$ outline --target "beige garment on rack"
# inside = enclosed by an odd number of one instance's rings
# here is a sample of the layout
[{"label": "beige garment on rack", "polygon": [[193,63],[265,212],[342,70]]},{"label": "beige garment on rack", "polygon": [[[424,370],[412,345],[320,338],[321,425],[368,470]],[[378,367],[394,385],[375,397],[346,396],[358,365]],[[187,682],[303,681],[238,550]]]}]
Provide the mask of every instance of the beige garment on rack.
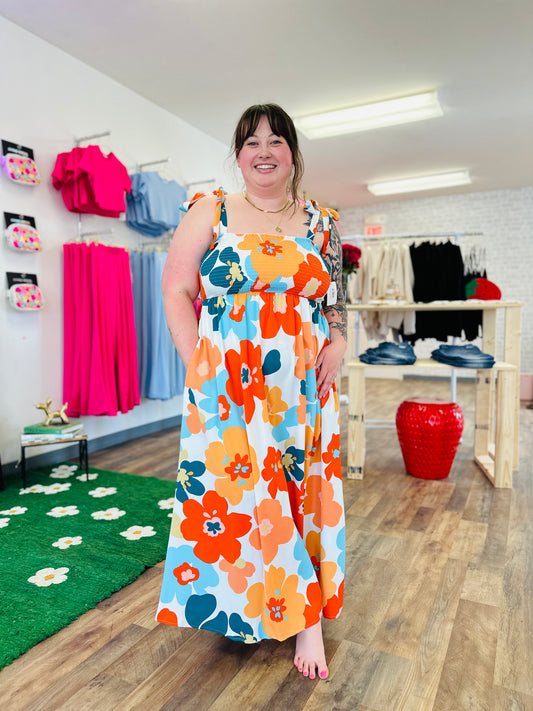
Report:
[{"label": "beige garment on rack", "polygon": [[[392,240],[361,241],[362,256],[356,282],[356,298],[363,303],[381,302],[385,301],[389,291],[396,293],[398,301],[413,302],[413,293],[414,277],[408,243]],[[361,316],[368,338],[376,340],[383,340],[387,338],[390,328],[399,329],[402,325],[406,334],[415,333],[415,313],[411,311],[379,312],[362,312]]]}]

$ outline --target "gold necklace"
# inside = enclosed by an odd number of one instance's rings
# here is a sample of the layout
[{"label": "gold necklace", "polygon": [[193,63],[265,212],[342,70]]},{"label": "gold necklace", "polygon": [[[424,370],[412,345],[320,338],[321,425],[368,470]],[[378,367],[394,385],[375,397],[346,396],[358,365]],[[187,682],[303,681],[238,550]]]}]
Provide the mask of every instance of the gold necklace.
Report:
[{"label": "gold necklace", "polygon": [[[277,210],[271,210],[263,209],[254,204],[252,201],[247,195],[246,191],[241,191],[244,198],[251,206],[260,211],[267,214],[278,214],[284,212],[288,206],[293,202],[289,197],[283,207]],[[276,232],[280,233],[283,231],[279,225],[275,226],[273,225]]]}]

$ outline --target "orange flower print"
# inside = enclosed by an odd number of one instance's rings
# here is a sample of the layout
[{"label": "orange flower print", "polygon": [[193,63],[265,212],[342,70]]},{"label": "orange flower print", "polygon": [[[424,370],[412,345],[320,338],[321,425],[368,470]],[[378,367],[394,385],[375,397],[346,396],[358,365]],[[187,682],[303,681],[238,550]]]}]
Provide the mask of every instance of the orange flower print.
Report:
[{"label": "orange flower print", "polygon": [[307,628],[315,624],[319,621],[322,608],[322,595],[319,583],[317,582],[308,584],[306,593],[309,604],[305,606],[304,614]]},{"label": "orange flower print", "polygon": [[308,254],[307,259],[301,263],[298,271],[294,277],[294,283],[298,294],[303,297],[310,299],[322,298],[326,293],[330,284],[330,276],[325,267],[324,263],[316,256],[312,254]]},{"label": "orange flower print", "polygon": [[321,529],[324,526],[334,526],[340,521],[343,510],[341,504],[335,501],[334,494],[334,489],[332,483],[315,474],[307,478],[307,490],[304,505],[305,513],[314,513],[313,520],[313,524]]},{"label": "orange flower print", "polygon": [[321,415],[317,413],[316,418],[314,431],[310,426],[306,427],[305,436],[305,449],[306,453],[305,458],[309,463],[309,465],[320,461],[321,457]]},{"label": "orange flower print", "polygon": [[319,350],[318,338],[312,332],[312,325],[308,322],[302,322],[301,331],[300,335],[295,338],[293,347],[297,361],[295,368],[295,375],[300,379],[306,379],[306,371],[315,367],[316,360]]},{"label": "orange flower print", "polygon": [[325,468],[325,473],[328,480],[333,476],[338,478],[342,478],[341,470],[340,451],[340,434],[334,434],[331,439],[326,451],[323,453],[322,458],[323,462],[327,465]]},{"label": "orange flower print", "polygon": [[305,626],[305,618],[304,613],[306,601],[304,595],[297,592],[299,579],[297,575],[286,576],[286,571],[282,568],[270,567],[265,573],[265,582],[252,585],[247,592],[248,604],[245,608],[244,612],[247,617],[254,618],[260,616],[266,634],[270,637],[281,641],[301,631]]},{"label": "orange flower print", "polygon": [[179,585],[186,585],[198,579],[200,574],[198,569],[185,562],[181,565],[173,570],[173,573]]},{"label": "orange flower print", "polygon": [[162,608],[158,613],[156,618],[158,622],[174,626],[178,627],[177,616],[174,612],[167,608]]},{"label": "orange flower print", "polygon": [[180,526],[184,539],[197,542],[193,549],[195,555],[201,560],[207,563],[215,563],[221,557],[233,564],[241,555],[241,544],[238,539],[247,534],[252,525],[250,515],[235,513],[228,513],[228,502],[214,491],[208,491],[204,496],[201,503],[193,499],[186,500],[183,504],[184,518]]},{"label": "orange flower print", "polygon": [[187,427],[190,433],[197,434],[206,431],[205,426],[205,422],[206,418],[204,414],[199,411],[197,406],[189,402],[187,409],[190,414],[186,418]]},{"label": "orange flower print", "polygon": [[253,575],[256,569],[252,563],[243,560],[245,559],[239,558],[232,564],[223,559],[218,563],[221,570],[228,573],[228,582],[231,588],[234,592],[239,594],[244,592],[248,586],[248,578]]},{"label": "orange flower print", "polygon": [[299,484],[291,479],[287,484],[292,515],[296,527],[301,537],[303,534],[304,505],[305,495],[305,482]]},{"label": "orange flower print", "polygon": [[267,565],[271,563],[277,554],[279,546],[290,541],[293,535],[294,527],[292,517],[282,515],[282,507],[279,500],[265,499],[258,506],[254,508],[254,515],[257,525],[250,534],[249,539],[251,545],[258,550],[262,551],[264,563]]},{"label": "orange flower print", "polygon": [[283,416],[279,413],[287,411],[288,407],[287,403],[282,400],[282,390],[277,385],[271,388],[265,386],[266,407],[263,413],[263,419],[265,422],[269,421],[272,426],[275,426],[282,422]]},{"label": "orange flower print", "polygon": [[232,505],[236,505],[242,501],[244,491],[252,490],[259,477],[259,470],[255,451],[249,444],[245,429],[238,427],[228,427],[223,433],[222,442],[218,440],[210,444],[205,453],[205,467],[218,478],[215,484],[215,488],[218,494],[226,499]]},{"label": "orange flower print", "polygon": [[320,539],[320,534],[315,531],[310,531],[307,535],[305,542],[306,548],[311,560],[317,579],[319,582],[322,595],[322,604],[325,606],[328,600],[336,594],[337,590],[337,586],[333,579],[338,569],[336,562],[328,561],[325,560],[326,555]]},{"label": "orange flower print", "polygon": [[263,401],[265,394],[264,376],[262,369],[261,346],[255,346],[248,339],[240,342],[240,352],[233,350],[228,350],[225,357],[226,361],[226,369],[228,373],[237,374],[234,378],[227,381],[226,388],[229,398],[236,404],[244,407],[245,421],[249,423],[255,410],[255,397]]},{"label": "orange flower print", "polygon": [[295,274],[304,257],[294,240],[286,240],[283,235],[247,234],[238,245],[238,248],[250,251],[252,267],[257,272],[259,280],[264,284],[269,284],[278,277],[290,277]]},{"label": "orange flower print", "polygon": [[323,612],[325,618],[332,619],[336,619],[339,615],[343,605],[344,579],[340,584],[338,590],[338,594],[333,596],[329,599],[324,607]]},{"label": "orange flower print", "polygon": [[219,395],[218,400],[219,412],[219,416],[221,421],[225,421],[229,418],[230,410],[230,405],[227,399],[224,395]]},{"label": "orange flower print", "polygon": [[264,338],[274,338],[278,333],[282,329],[286,334],[294,336],[300,333],[302,324],[300,315],[293,307],[293,300],[283,293],[272,293],[260,295],[265,304],[261,309],[259,319],[261,331]]},{"label": "orange flower print", "polygon": [[214,378],[218,367],[222,361],[222,357],[220,351],[216,345],[212,345],[208,339],[202,338],[199,342],[193,354],[187,370],[185,386],[199,391],[203,383]]},{"label": "orange flower print", "polygon": [[278,491],[287,491],[287,484],[284,471],[281,454],[280,450],[273,447],[269,446],[263,463],[264,467],[261,472],[261,475],[264,480],[269,482],[267,489],[272,499],[275,499]]}]

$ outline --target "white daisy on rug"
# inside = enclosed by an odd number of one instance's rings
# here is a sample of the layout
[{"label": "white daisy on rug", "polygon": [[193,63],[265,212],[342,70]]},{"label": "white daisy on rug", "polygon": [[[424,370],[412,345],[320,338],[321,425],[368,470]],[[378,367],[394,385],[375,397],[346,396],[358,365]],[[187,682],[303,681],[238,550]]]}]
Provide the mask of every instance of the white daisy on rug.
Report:
[{"label": "white daisy on rug", "polygon": [[32,583],[40,587],[47,587],[53,584],[58,584],[66,581],[69,568],[65,567],[57,568],[55,569],[50,567],[39,570],[35,574],[35,575],[28,578],[28,582]]},{"label": "white daisy on rug", "polygon": [[58,506],[53,508],[51,511],[47,512],[47,515],[54,517],[70,516],[79,514],[79,511],[76,505],[70,505],[65,507]]},{"label": "white daisy on rug", "polygon": [[89,491],[88,494],[96,498],[100,498],[117,493],[116,487],[97,487],[99,488]]},{"label": "white daisy on rug", "polygon": [[78,469],[78,465],[68,465],[64,464],[56,467],[51,470],[50,477],[59,479],[71,477]]},{"label": "white daisy on rug", "polygon": [[46,495],[50,495],[60,493],[69,490],[72,484],[68,482],[66,483],[61,483],[53,484],[46,486],[44,486],[42,491]]},{"label": "white daisy on rug", "polygon": [[35,484],[30,487],[24,488],[19,491],[19,495],[27,494],[32,493],[41,493],[43,492],[45,487],[43,485],[39,484]]},{"label": "white daisy on rug", "polygon": [[62,550],[66,549],[73,545],[80,545],[82,542],[82,536],[75,536],[73,537],[64,537],[59,539],[51,545],[54,547],[57,547]]},{"label": "white daisy on rug", "polygon": [[130,540],[137,540],[144,537],[149,537],[157,534],[155,530],[154,530],[152,526],[130,526],[127,530],[120,533],[120,535]]},{"label": "white daisy on rug", "polygon": [[10,509],[0,511],[0,514],[9,516],[16,515],[24,514],[27,510],[27,508],[25,507],[15,506]]},{"label": "white daisy on rug", "polygon": [[89,473],[88,476],[86,474],[82,474],[76,477],[77,480],[82,481],[90,481],[94,480],[98,478],[98,474],[96,473]]},{"label": "white daisy on rug", "polygon": [[97,520],[115,520],[126,514],[126,512],[114,507],[106,510],[98,511],[91,513],[91,517]]},{"label": "white daisy on rug", "polygon": [[0,528],[3,528],[8,526],[10,522],[10,518],[0,518]]},{"label": "white daisy on rug", "polygon": [[174,497],[172,497],[167,499],[161,500],[158,503],[159,508],[163,510],[168,509],[172,509],[174,505],[175,500]]}]

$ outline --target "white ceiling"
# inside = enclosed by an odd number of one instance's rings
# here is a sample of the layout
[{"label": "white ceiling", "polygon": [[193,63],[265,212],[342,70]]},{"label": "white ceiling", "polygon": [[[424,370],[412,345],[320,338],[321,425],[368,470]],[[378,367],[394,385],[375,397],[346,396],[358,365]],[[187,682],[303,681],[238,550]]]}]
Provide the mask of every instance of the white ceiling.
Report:
[{"label": "white ceiling", "polygon": [[237,119],[244,108],[253,103],[278,102],[293,116],[437,89],[445,115],[440,118],[340,137],[311,141],[300,138],[306,166],[304,185],[307,195],[333,206],[344,207],[377,203],[392,198],[375,198],[365,189],[368,182],[469,168],[473,179],[471,186],[407,195],[395,199],[533,186],[533,0],[267,0],[54,0],[0,0],[0,14],[123,84],[228,145]]}]

